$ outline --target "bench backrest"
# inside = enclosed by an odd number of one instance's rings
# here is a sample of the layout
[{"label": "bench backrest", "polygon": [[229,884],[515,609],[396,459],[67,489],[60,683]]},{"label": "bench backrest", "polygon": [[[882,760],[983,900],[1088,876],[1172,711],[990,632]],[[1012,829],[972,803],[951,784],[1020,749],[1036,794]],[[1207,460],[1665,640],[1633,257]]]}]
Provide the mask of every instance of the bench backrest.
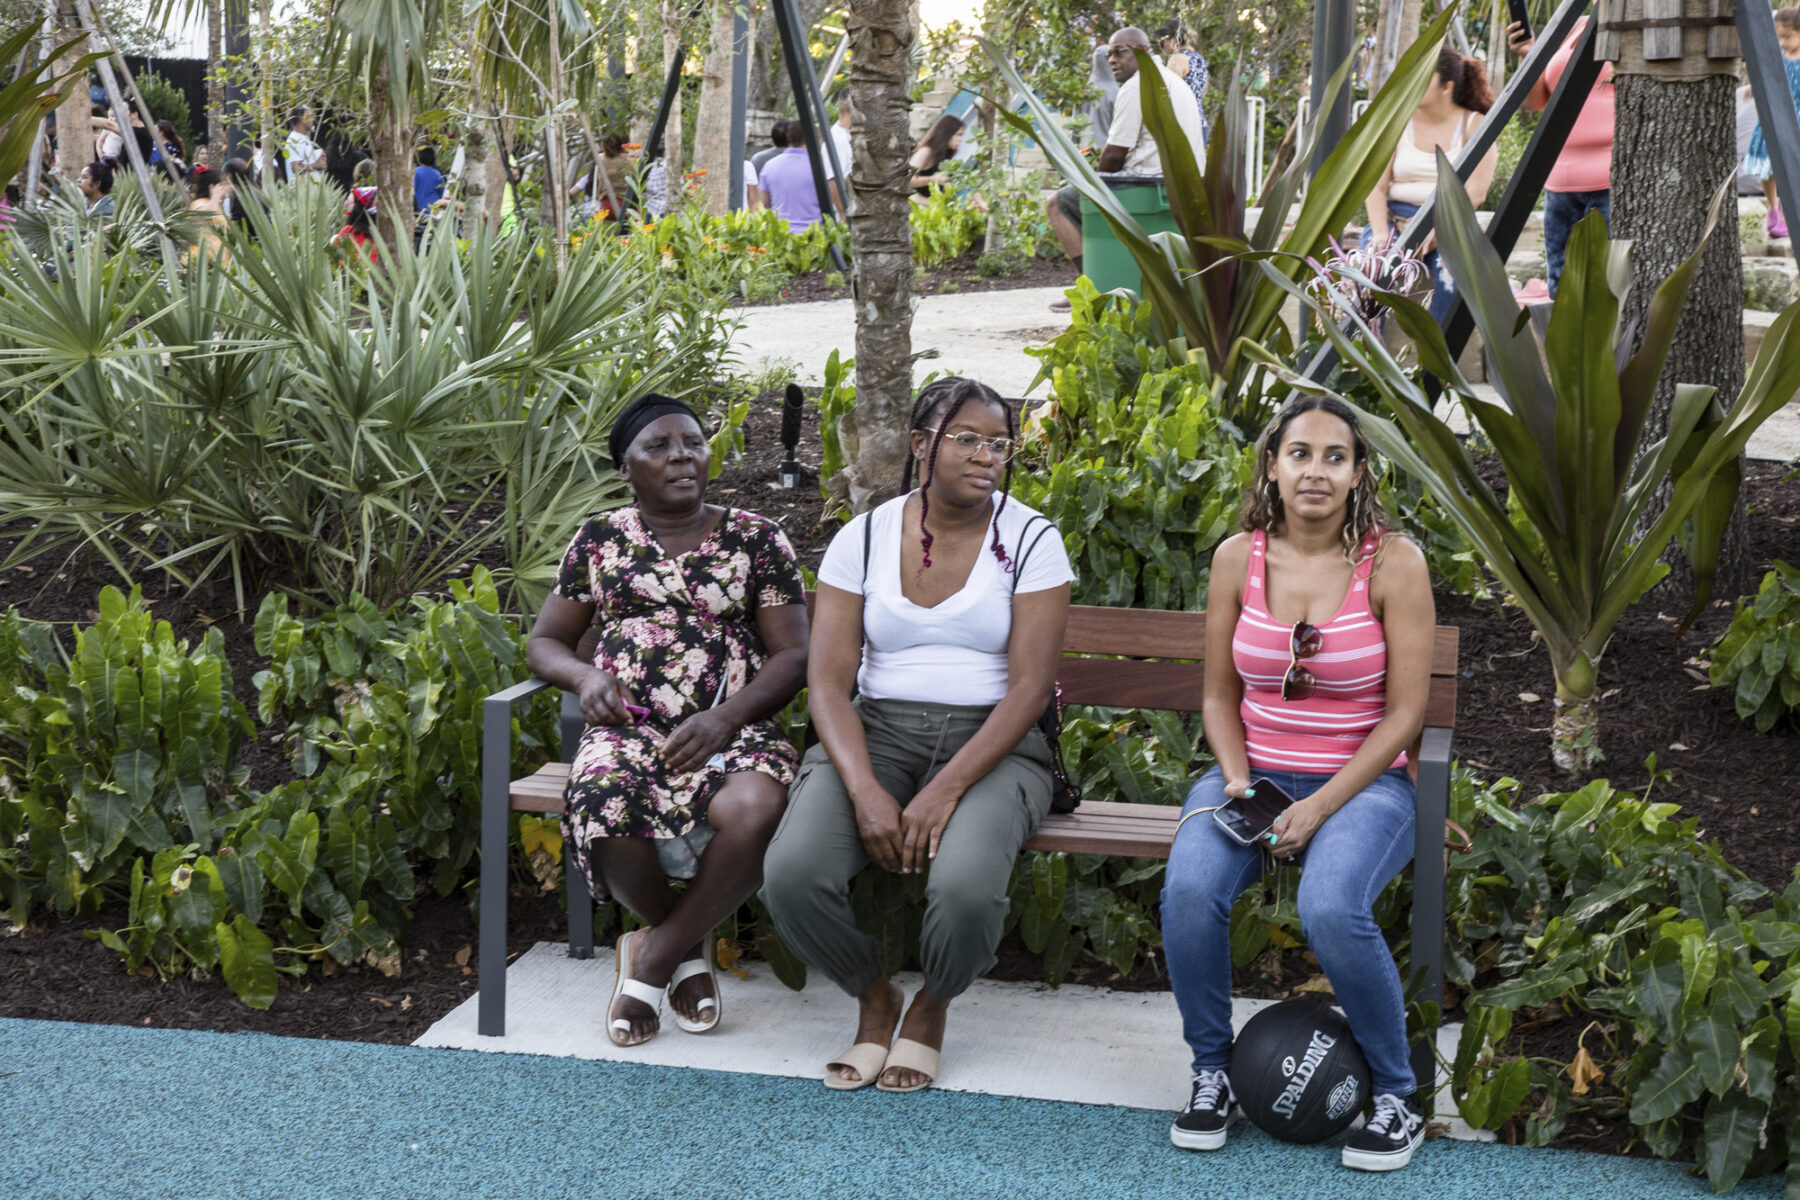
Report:
[{"label": "bench backrest", "polygon": [[[1063,647],[1065,658],[1057,676],[1064,703],[1199,712],[1204,691],[1205,613],[1074,605],[1071,609]],[[1451,625],[1435,628],[1430,687],[1425,723],[1426,727],[1454,728],[1459,631]]]}]

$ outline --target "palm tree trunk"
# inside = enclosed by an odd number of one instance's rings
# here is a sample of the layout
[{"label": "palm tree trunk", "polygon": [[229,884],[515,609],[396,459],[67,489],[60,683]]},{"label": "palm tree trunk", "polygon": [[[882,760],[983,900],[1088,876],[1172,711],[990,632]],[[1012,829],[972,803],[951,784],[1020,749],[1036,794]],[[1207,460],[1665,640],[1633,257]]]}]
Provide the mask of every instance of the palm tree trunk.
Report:
[{"label": "palm tree trunk", "polygon": [[743,118],[731,109],[731,83],[735,0],[713,0],[709,45],[703,60],[701,92],[697,117],[693,165],[696,171],[707,171],[701,180],[706,212],[720,216],[729,210],[730,149],[732,122]]},{"label": "palm tree trunk", "polygon": [[401,123],[399,106],[394,103],[388,62],[385,55],[380,59],[370,90],[378,216],[383,240],[392,248],[404,242],[410,245],[413,213],[409,130]]},{"label": "palm tree trunk", "polygon": [[1596,695],[1597,663],[1578,649],[1572,662],[1553,664],[1556,690],[1552,731],[1552,759],[1557,768],[1571,775],[1586,776],[1604,759],[1599,744],[1599,724]]},{"label": "palm tree trunk", "polygon": [[224,123],[225,89],[223,54],[223,44],[225,21],[223,0],[208,0],[207,13],[208,51],[206,135],[210,163],[214,169],[222,169],[225,162],[225,127]]},{"label": "palm tree trunk", "polygon": [[[72,185],[81,169],[94,158],[95,138],[90,124],[91,102],[87,88],[77,85],[56,111],[57,149],[57,168],[62,179]],[[83,35],[71,0],[60,0],[54,7],[58,43]],[[65,71],[88,50],[85,39],[75,44],[63,58],[59,67]]]},{"label": "palm tree trunk", "polygon": [[464,150],[464,166],[461,184],[462,223],[464,236],[473,236],[477,225],[492,229],[486,219],[491,162],[495,157],[493,145],[492,118],[477,104],[468,128],[461,137]]},{"label": "palm tree trunk", "polygon": [[564,93],[564,64],[560,45],[561,25],[560,0],[549,0],[549,80],[552,111],[556,113],[547,132],[546,190],[550,197],[554,233],[556,270],[559,279],[566,269],[570,236],[568,213],[569,187],[563,117],[560,112]]},{"label": "palm tree trunk", "polygon": [[849,88],[860,119],[859,140],[848,167],[855,204],[849,205],[856,305],[857,405],[846,417],[845,444],[856,447],[848,469],[848,490],[853,510],[862,512],[896,494],[908,444],[912,390],[911,316],[913,268],[909,192],[911,48],[917,33],[910,0],[850,0],[847,25],[852,52]]},{"label": "palm tree trunk", "polygon": [[260,11],[261,36],[258,51],[258,126],[262,143],[263,184],[265,188],[282,181],[275,165],[276,133],[272,99],[273,77],[271,49],[273,0],[261,0]]}]

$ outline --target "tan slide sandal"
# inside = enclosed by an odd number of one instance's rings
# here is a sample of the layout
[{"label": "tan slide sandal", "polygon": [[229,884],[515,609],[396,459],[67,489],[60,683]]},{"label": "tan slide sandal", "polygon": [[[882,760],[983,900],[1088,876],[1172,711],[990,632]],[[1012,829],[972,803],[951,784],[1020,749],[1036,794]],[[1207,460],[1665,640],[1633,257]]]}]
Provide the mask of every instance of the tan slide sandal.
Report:
[{"label": "tan slide sandal", "polygon": [[[847,1091],[861,1089],[877,1081],[888,1060],[888,1048],[884,1044],[863,1042],[854,1044],[826,1064],[823,1082],[828,1089]],[[841,1067],[848,1067],[859,1074],[858,1080],[847,1080],[837,1073]]]},{"label": "tan slide sandal", "polygon": [[890,1086],[885,1081],[877,1082],[878,1090],[893,1093],[911,1093],[930,1087],[938,1074],[940,1063],[940,1051],[907,1038],[898,1038],[887,1056],[884,1070],[896,1068],[918,1072],[926,1077],[925,1082],[906,1087]]}]

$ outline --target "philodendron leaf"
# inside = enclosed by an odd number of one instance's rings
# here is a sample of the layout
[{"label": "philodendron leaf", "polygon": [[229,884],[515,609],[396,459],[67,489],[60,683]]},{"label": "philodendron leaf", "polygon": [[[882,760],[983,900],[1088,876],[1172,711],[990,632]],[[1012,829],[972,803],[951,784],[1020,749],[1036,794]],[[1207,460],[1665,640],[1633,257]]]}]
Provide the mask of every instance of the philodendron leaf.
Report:
[{"label": "philodendron leaf", "polygon": [[1704,1094],[1705,1085],[1686,1045],[1681,1043],[1667,1049],[1649,1074],[1633,1088],[1629,1113],[1632,1124],[1641,1126],[1653,1124],[1679,1113],[1684,1107]]},{"label": "philodendron leaf", "polygon": [[1708,1180],[1716,1193],[1728,1190],[1738,1182],[1757,1147],[1768,1112],[1768,1105],[1741,1093],[1735,1092],[1712,1098],[1708,1103],[1703,1121],[1703,1144],[1702,1165]]},{"label": "philodendron leaf", "polygon": [[268,1009],[276,997],[277,978],[273,957],[273,941],[242,914],[237,914],[229,924],[221,923],[214,928],[222,971],[228,984],[246,1005],[254,1009]]}]

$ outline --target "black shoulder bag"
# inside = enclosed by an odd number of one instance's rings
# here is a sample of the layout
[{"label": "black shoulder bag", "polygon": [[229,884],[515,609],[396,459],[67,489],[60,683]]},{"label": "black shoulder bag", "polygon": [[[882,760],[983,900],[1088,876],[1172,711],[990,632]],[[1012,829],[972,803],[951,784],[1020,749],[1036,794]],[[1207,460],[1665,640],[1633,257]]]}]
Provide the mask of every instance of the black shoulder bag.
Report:
[{"label": "black shoulder bag", "polygon": [[[1061,684],[1053,684],[1053,694],[1044,712],[1036,722],[1036,728],[1045,736],[1052,759],[1053,792],[1050,812],[1055,813],[1072,813],[1081,801],[1080,789],[1066,769],[1060,745],[1062,726]],[[1053,522],[1039,513],[1024,527],[1027,532],[1040,520],[1044,526],[1026,546],[1014,564],[1012,586],[1014,594],[1030,553],[1044,536],[1055,532]]]}]

